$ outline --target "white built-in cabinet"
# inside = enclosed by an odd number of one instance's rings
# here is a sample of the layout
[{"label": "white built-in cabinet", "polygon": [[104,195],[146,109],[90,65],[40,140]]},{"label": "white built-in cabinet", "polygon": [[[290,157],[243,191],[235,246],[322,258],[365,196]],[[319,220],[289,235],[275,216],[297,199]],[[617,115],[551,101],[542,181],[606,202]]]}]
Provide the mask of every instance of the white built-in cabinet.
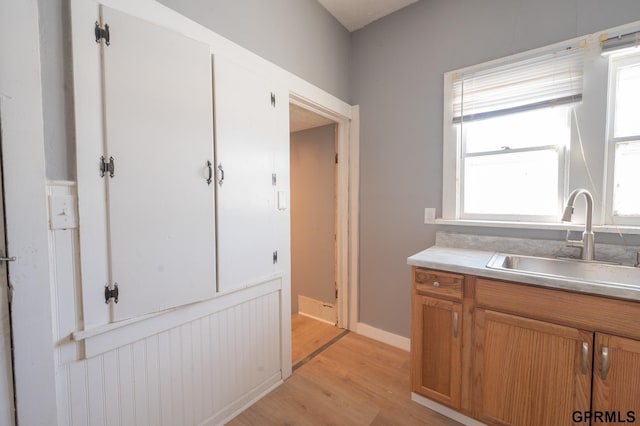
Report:
[{"label": "white built-in cabinet", "polygon": [[217,196],[219,291],[226,292],[261,282],[278,272],[278,257],[284,254],[278,242],[276,223],[287,206],[277,204],[277,188],[288,187],[288,171],[276,168],[276,155],[279,145],[288,145],[287,135],[283,139],[277,128],[288,128],[288,99],[280,94],[266,76],[237,63],[215,57],[214,63],[215,91]]},{"label": "white built-in cabinet", "polygon": [[212,182],[208,182],[209,165],[213,162],[213,146],[212,73],[209,46],[161,27],[108,8],[102,7],[102,23],[110,27],[110,44],[102,43],[105,122],[105,162],[113,161],[113,173],[107,169],[104,178],[108,196],[109,245],[112,286],[118,285],[119,303],[113,305],[113,320],[121,320],[212,297],[216,292],[215,257],[214,192]]},{"label": "white built-in cabinet", "polygon": [[[280,231],[288,229],[288,98],[270,78],[211,50],[210,46],[174,31],[101,5],[96,25],[104,32],[94,47],[100,56],[98,75],[93,77],[100,87],[102,142],[95,150],[96,167],[78,166],[78,175],[84,316],[90,326],[133,318],[210,298],[267,281],[284,272],[279,266],[280,258],[288,259],[287,234]],[[118,289],[118,302],[112,297],[106,305],[101,294],[107,284],[107,290]],[[90,149],[79,146],[79,161],[85,158]],[[100,305],[108,314],[95,313]],[[91,197],[98,202],[87,207]]]}]

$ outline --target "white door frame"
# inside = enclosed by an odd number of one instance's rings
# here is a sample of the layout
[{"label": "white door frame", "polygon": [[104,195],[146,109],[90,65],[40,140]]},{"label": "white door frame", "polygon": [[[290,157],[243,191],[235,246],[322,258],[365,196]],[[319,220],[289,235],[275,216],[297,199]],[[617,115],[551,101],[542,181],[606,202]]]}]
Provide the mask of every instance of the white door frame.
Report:
[{"label": "white door frame", "polygon": [[[11,324],[9,304],[10,290],[8,278],[8,265],[9,259],[6,248],[6,239],[4,213],[4,203],[2,179],[2,166],[0,163],[0,256],[6,259],[0,261],[0,424],[11,426],[15,425],[15,410],[14,387],[11,342]],[[0,109],[0,159],[1,157],[2,125],[2,112]]]},{"label": "white door frame", "polygon": [[331,120],[337,123],[336,140],[336,146],[339,160],[337,168],[336,239],[336,281],[338,292],[337,307],[338,327],[355,330],[358,320],[358,239],[359,193],[359,122],[358,107],[352,107],[352,118],[346,117],[339,112],[291,92],[290,97],[290,103]]},{"label": "white door frame", "polygon": [[4,189],[8,256],[15,256],[17,260],[9,263],[9,279],[14,291],[12,304],[15,390],[18,424],[31,425],[56,423],[57,417],[52,306],[48,249],[48,218],[46,189],[39,33],[37,0],[22,1],[0,1],[0,94],[0,110],[2,114]]}]

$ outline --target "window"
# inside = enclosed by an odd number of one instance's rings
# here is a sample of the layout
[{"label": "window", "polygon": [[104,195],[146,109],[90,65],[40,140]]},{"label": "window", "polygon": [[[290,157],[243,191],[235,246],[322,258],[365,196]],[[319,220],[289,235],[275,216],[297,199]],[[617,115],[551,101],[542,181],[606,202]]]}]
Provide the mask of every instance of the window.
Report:
[{"label": "window", "polygon": [[[532,228],[556,228],[560,227],[562,209],[568,195],[573,189],[584,188],[592,193],[594,200],[593,221],[596,231],[640,233],[640,119],[640,21],[479,65],[444,73],[443,163],[443,206],[441,223]],[[577,224],[585,221],[585,204],[578,201],[571,221]]]},{"label": "window", "polygon": [[462,196],[463,218],[474,215],[553,216],[557,213],[559,200],[558,194],[562,192],[562,178],[564,167],[564,151],[570,138],[569,107],[559,106],[507,115],[468,123],[463,131],[463,177]]},{"label": "window", "polygon": [[640,182],[640,122],[637,111],[640,111],[640,54],[612,57],[610,66],[609,99],[609,130],[608,134],[609,144],[609,186],[611,194],[608,206],[613,223],[637,223],[640,218],[640,197],[638,197],[638,182]]},{"label": "window", "polygon": [[451,126],[458,152],[456,160],[457,178],[456,219],[483,219],[557,221],[565,192],[566,152],[571,142],[571,107],[582,100],[583,51],[577,46],[569,46],[558,50],[545,52],[523,59],[509,61],[492,66],[467,69],[451,75],[451,120],[444,127]]}]

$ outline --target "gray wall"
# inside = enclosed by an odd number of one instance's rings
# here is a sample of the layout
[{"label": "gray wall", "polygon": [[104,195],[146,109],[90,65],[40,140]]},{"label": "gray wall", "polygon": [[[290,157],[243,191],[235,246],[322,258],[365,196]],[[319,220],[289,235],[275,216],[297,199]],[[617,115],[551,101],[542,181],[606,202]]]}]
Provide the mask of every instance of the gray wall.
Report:
[{"label": "gray wall", "polygon": [[297,75],[337,97],[347,102],[350,97],[348,79],[350,64],[350,33],[315,0],[158,0],[162,3],[264,58]]},{"label": "gray wall", "polygon": [[292,313],[298,313],[298,294],[331,304],[335,303],[335,176],[335,124],[291,133],[290,155],[291,171],[291,251]]},{"label": "gray wall", "polygon": [[408,256],[433,244],[436,230],[512,236],[532,236],[553,239],[565,238],[562,232],[532,232],[454,227],[446,228],[423,224],[424,207],[436,207],[439,217],[442,205],[442,159],[443,73],[455,69],[557,42],[640,19],[640,2],[633,0],[602,1],[598,0],[423,0],[353,33],[352,38],[351,101],[360,105],[361,135],[360,321],[396,334],[410,336],[410,273],[405,261]]},{"label": "gray wall", "polygon": [[[161,0],[161,2],[229,39],[308,81],[339,98],[348,101],[350,96],[348,80],[350,64],[350,34],[315,0]],[[41,47],[44,131],[45,135],[46,173],[48,179],[75,179],[75,150],[71,78],[71,66],[68,0],[38,0]]]}]

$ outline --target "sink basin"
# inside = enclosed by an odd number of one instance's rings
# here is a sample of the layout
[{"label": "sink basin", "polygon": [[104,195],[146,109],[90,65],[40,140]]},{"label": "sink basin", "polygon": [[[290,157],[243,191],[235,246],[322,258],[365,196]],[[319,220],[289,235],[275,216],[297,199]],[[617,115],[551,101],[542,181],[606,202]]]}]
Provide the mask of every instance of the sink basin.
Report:
[{"label": "sink basin", "polygon": [[488,268],[517,272],[522,274],[553,277],[568,280],[631,287],[640,287],[640,268],[606,263],[585,261],[570,259],[550,258],[496,253],[487,264]]}]

